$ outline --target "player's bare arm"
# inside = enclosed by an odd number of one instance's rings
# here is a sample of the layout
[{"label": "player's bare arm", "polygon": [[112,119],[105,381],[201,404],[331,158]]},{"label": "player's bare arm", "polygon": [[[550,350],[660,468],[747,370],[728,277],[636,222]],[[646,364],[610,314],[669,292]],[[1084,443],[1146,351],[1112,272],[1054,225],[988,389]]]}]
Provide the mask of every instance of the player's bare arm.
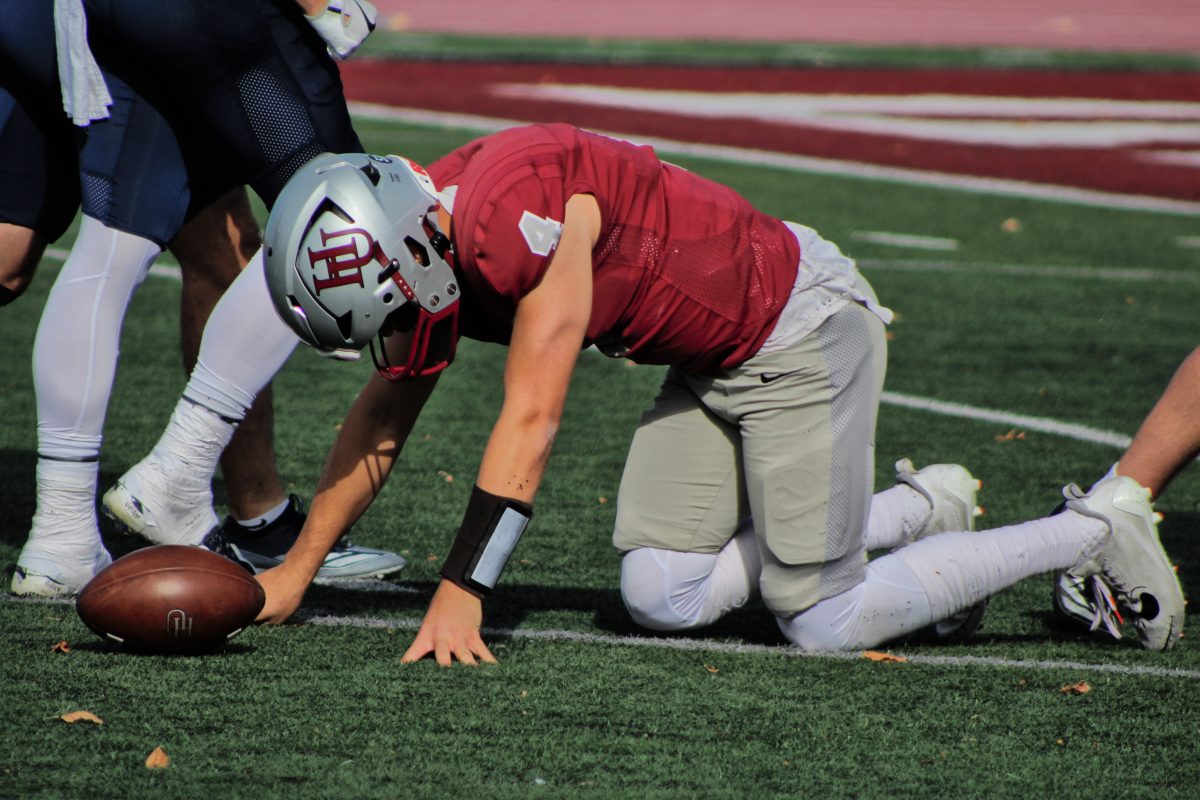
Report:
[{"label": "player's bare arm", "polygon": [[[493,495],[531,504],[543,474],[560,421],[570,378],[590,320],[592,289],[592,251],[600,232],[600,212],[594,197],[576,194],[567,203],[563,230],[554,256],[541,283],[518,303],[505,371],[503,405],[486,447],[477,480],[478,488]],[[448,579],[440,583],[418,635],[402,659],[409,663],[433,653],[438,664],[448,666],[456,659],[465,664],[496,660],[481,639],[482,599]]]},{"label": "player's bare arm", "polygon": [[298,608],[305,592],[333,545],[350,529],[379,493],[437,380],[437,374],[400,383],[392,383],[373,373],[348,412],[329,455],[303,530],[282,564],[257,576],[266,593],[266,601],[257,621],[276,624],[285,622]]}]

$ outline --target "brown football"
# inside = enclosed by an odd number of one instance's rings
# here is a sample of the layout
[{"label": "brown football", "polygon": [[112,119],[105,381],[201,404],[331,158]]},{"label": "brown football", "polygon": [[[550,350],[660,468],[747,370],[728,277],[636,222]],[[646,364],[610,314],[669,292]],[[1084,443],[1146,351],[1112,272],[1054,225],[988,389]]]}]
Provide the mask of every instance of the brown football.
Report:
[{"label": "brown football", "polygon": [[200,653],[217,649],[255,620],[265,601],[262,587],[248,572],[224,557],[200,547],[161,545],[137,550],[119,559],[93,577],[80,593],[75,604],[80,617],[97,635],[137,651],[163,653]]}]

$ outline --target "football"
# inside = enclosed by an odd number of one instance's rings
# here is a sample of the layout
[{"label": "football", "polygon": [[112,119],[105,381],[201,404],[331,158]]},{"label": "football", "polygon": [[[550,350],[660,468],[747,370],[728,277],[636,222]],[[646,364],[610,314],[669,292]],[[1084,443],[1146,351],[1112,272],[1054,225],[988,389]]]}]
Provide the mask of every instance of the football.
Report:
[{"label": "football", "polygon": [[255,619],[266,599],[262,587],[248,572],[224,557],[198,546],[160,545],[137,550],[117,560],[94,576],[77,597],[76,609],[83,622],[98,635],[135,651],[158,653],[203,653],[218,649]]}]

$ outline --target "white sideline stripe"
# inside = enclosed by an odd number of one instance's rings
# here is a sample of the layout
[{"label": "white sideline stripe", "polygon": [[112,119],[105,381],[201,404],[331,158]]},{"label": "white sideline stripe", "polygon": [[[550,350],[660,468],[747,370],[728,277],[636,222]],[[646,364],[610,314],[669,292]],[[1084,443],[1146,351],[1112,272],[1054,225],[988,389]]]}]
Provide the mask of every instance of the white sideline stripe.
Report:
[{"label": "white sideline stripe", "polygon": [[1131,437],[1118,433],[1076,424],[1066,423],[1047,418],[1030,416],[919,397],[884,390],[881,397],[882,402],[891,405],[938,414],[999,424],[1007,427],[1056,435],[1091,443],[1105,445],[1121,449],[1127,448],[1131,441]]},{"label": "white sideline stripe", "polygon": [[[1115,209],[1200,216],[1200,202],[1139,195],[1120,194],[1052,184],[1039,184],[1007,179],[985,178],[796,155],[753,149],[691,143],[652,137],[647,138],[610,132],[600,133],[652,146],[661,151],[755,166],[766,166],[806,173],[896,182],[914,185]],[[347,104],[353,116],[380,121],[397,121],[428,126],[458,128],[488,133],[527,123],[522,121],[357,102]]]},{"label": "white sideline stripe", "polygon": [[[566,630],[485,628],[481,632],[488,636],[516,639],[561,642],[590,645],[657,648],[690,652],[711,652],[734,655],[741,654],[766,655],[846,661],[863,660],[862,652],[811,652],[784,645],[742,644],[684,637],[674,638],[608,635]],[[1099,664],[1071,661],[1011,659],[986,656],[946,656],[911,654],[893,651],[894,655],[902,656],[909,663],[920,665],[966,667],[990,667],[1036,671],[1078,671],[1200,680],[1200,670],[1117,664]],[[419,630],[420,620],[389,620],[371,617],[339,616],[315,612],[303,618],[303,622],[316,625],[411,631]]]}]

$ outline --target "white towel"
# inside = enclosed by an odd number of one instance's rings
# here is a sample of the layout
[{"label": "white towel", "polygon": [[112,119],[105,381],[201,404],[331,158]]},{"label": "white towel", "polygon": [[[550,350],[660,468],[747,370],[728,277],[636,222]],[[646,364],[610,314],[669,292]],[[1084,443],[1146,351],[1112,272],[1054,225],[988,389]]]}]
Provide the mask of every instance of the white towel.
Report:
[{"label": "white towel", "polygon": [[54,16],[57,59],[64,110],[76,125],[85,126],[94,120],[103,119],[109,116],[108,108],[113,102],[98,66],[88,46],[87,33],[87,21],[82,0],[54,0]]}]

